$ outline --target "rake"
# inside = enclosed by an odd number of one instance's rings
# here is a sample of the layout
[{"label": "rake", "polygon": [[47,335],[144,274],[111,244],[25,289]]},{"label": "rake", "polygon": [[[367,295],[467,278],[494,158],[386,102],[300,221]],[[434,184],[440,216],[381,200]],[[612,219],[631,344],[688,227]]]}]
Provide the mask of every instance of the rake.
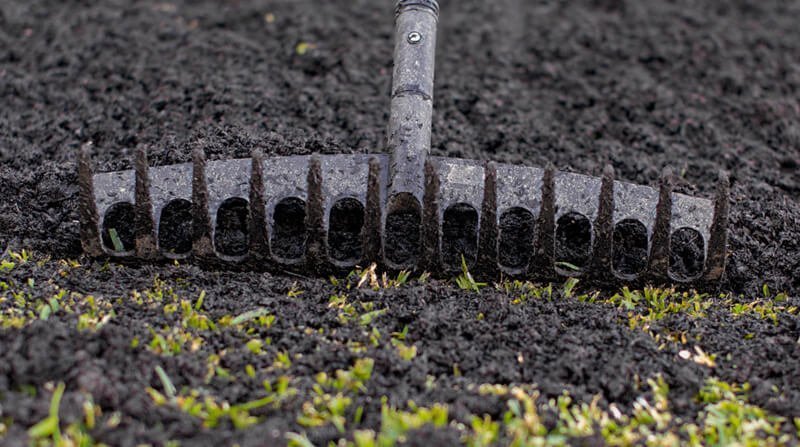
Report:
[{"label": "rake", "polygon": [[550,166],[542,168],[430,156],[436,35],[439,7],[435,0],[400,0],[396,6],[394,64],[387,152],[383,154],[324,155],[265,157],[256,149],[250,158],[208,162],[201,148],[194,150],[191,163],[150,168],[145,147],[137,148],[133,170],[93,174],[90,143],[82,147],[79,156],[81,243],[88,256],[147,261],[190,258],[193,262],[215,266],[322,274],[374,263],[392,270],[406,269],[444,274],[459,270],[463,262],[483,276],[504,275],[540,279],[582,275],[600,281],[645,281],[711,284],[718,282],[725,270],[730,181],[721,173],[714,201],[672,192],[673,174],[666,168],[656,188],[615,181],[613,168],[606,165],[601,178],[559,171]]}]

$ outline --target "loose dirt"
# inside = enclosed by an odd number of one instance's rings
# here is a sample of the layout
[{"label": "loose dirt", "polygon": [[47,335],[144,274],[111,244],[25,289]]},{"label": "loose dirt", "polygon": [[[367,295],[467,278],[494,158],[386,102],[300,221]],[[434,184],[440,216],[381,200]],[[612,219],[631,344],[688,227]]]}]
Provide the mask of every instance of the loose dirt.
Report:
[{"label": "loose dirt", "polygon": [[[361,356],[375,359],[373,376],[352,405],[365,408],[361,428],[380,429],[381,396],[394,405],[447,403],[451,417],[468,424],[471,413],[502,419],[506,402],[464,391],[481,383],[536,384],[544,397],[556,397],[566,390],[579,402],[615,403],[628,412],[646,387],[637,382],[661,374],[669,385],[673,413],[685,421],[697,417],[696,394],[708,377],[752,385],[751,402],[783,417],[800,417],[800,323],[795,315],[782,314],[775,320],[735,316],[716,307],[701,319],[676,314],[653,324],[652,333],[683,333],[717,358],[714,369],[678,357],[678,346],[627,326],[627,310],[560,297],[513,304],[507,293],[488,287],[477,295],[437,281],[378,291],[350,291],[350,298],[386,310],[369,323],[386,338],[408,326],[408,342],[419,350],[412,362],[399,361],[392,345],[372,346],[363,325],[344,323],[328,298],[343,291],[328,281],[280,274],[204,271],[188,265],[109,266],[80,257],[75,154],[84,142],[93,141],[97,170],[128,169],[136,145],[150,145],[153,165],[190,161],[192,148],[202,147],[211,159],[246,157],[257,147],[268,155],[379,152],[384,145],[392,62],[391,2],[247,1],[166,2],[9,0],[0,7],[0,248],[31,250],[36,259],[0,275],[0,280],[19,285],[33,279],[29,300],[48,298],[59,288],[114,301],[115,315],[100,330],[77,330],[77,315],[62,312],[19,329],[0,329],[0,417],[9,427],[5,443],[23,442],[26,429],[46,416],[54,381],[68,385],[60,414],[65,424],[83,418],[81,391],[91,394],[105,416],[121,414],[115,429],[99,424],[91,436],[110,445],[160,444],[174,438],[188,445],[284,443],[283,433],[308,431],[311,441],[322,444],[343,436],[330,425],[309,431],[295,420],[318,372],[349,368]],[[800,297],[800,53],[799,5],[791,2],[756,0],[728,2],[592,0],[547,2],[442,0],[437,69],[433,154],[555,167],[600,176],[603,165],[611,162],[619,179],[653,186],[665,165],[679,173],[678,190],[711,198],[720,169],[731,174],[730,258],[719,292],[747,302],[762,296],[764,284],[796,306]],[[248,336],[230,328],[208,337],[197,351],[168,356],[144,348],[153,339],[150,329],[179,325],[179,318],[130,302],[131,290],[152,289],[156,276],[192,302],[205,290],[203,308],[213,320],[262,306],[277,318],[274,326],[253,335],[272,338],[264,356],[254,359],[244,346]],[[244,402],[263,396],[262,381],[286,374],[296,378],[300,396],[275,410],[259,410],[264,421],[243,431],[227,423],[205,430],[198,420],[169,406],[156,406],[145,388],[163,389],[154,366],[161,365],[177,387],[204,388],[223,401]],[[460,440],[453,427],[432,432],[428,427],[408,436],[413,444],[435,436],[444,446]],[[208,356],[229,349],[220,362],[235,378],[206,381]],[[287,370],[271,369],[277,353],[287,351],[294,359]],[[78,259],[83,267],[69,268],[43,258]],[[638,256],[617,259],[628,268],[638,268]],[[234,252],[241,248],[242,235],[230,235]],[[243,373],[248,363],[256,367],[255,379]]]}]

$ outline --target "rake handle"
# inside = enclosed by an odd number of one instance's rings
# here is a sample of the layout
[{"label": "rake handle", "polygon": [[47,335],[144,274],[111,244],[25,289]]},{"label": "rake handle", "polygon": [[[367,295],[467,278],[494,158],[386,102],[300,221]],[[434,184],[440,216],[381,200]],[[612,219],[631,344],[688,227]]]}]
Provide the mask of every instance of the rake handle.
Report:
[{"label": "rake handle", "polygon": [[424,187],[424,167],[426,158],[430,151],[433,100],[436,36],[439,6],[436,0],[399,0],[396,8],[393,82],[391,94],[391,105],[388,135],[388,149],[391,154],[389,197],[392,197],[400,193],[411,193],[421,204]]}]

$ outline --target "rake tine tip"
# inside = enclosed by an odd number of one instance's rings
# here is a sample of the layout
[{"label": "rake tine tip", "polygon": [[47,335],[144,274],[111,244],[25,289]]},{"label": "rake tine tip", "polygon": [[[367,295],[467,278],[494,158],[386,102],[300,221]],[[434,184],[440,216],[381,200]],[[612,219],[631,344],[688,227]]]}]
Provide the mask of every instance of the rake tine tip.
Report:
[{"label": "rake tine tip", "polygon": [[146,163],[147,162],[148,152],[148,147],[144,145],[140,145],[136,147],[135,152],[136,161],[142,160]]},{"label": "rake tine tip", "polygon": [[90,181],[93,174],[92,163],[92,147],[91,143],[85,143],[79,148],[78,153],[78,172],[79,180],[85,179],[88,175]]},{"label": "rake tine tip", "polygon": [[674,182],[674,170],[669,166],[667,166],[662,169],[660,180],[661,184],[667,184],[671,187]]},{"label": "rake tine tip", "polygon": [[602,173],[603,178],[609,178],[614,179],[615,175],[615,170],[612,165],[609,163],[604,165]]},{"label": "rake tine tip", "polygon": [[[251,158],[253,173],[254,175],[256,169],[262,169],[264,161],[264,152],[260,148],[256,148],[251,151]],[[258,175],[263,175],[260,171]]]},{"label": "rake tine tip", "polygon": [[202,161],[204,162],[206,159],[206,155],[204,150],[200,148],[195,148],[192,152],[192,158],[195,163]]},{"label": "rake tine tip", "polygon": [[79,157],[82,159],[87,159],[91,157],[91,155],[93,147],[93,142],[91,141],[87,141],[81,145],[78,152],[79,152]]},{"label": "rake tine tip", "polygon": [[718,174],[718,183],[720,187],[729,188],[730,184],[730,173],[726,170],[720,170]]}]

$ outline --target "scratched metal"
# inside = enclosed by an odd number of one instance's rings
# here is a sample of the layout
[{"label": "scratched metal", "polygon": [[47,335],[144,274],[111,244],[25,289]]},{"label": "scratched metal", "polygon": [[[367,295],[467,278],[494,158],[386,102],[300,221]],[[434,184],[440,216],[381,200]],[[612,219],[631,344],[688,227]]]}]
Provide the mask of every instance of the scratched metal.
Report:
[{"label": "scratched metal", "polygon": [[265,158],[263,170],[266,212],[268,227],[271,231],[274,224],[274,211],[277,204],[289,198],[296,198],[306,202],[307,198],[307,180],[309,156],[286,156],[280,157]]},{"label": "scratched metal", "polygon": [[364,206],[366,202],[366,188],[369,172],[369,155],[361,154],[357,155],[325,155],[320,157],[321,161],[323,195],[325,202],[325,223],[327,224],[330,211],[334,204],[340,200],[348,198],[356,199]]},{"label": "scratched metal", "polygon": [[600,179],[580,174],[561,172],[555,174],[555,191],[556,221],[563,216],[572,212],[580,214],[587,218],[592,222],[596,219],[599,203],[599,196],[602,183]]},{"label": "scratched metal", "polygon": [[708,240],[710,239],[710,231],[713,220],[714,206],[713,201],[675,193],[672,196],[672,208],[671,231],[673,233],[677,230],[683,228],[690,228],[699,232],[702,236],[704,240],[704,249],[707,249]]},{"label": "scratched metal", "polygon": [[648,242],[652,236],[654,226],[659,195],[657,190],[649,187],[622,182],[614,182],[614,202],[613,223],[615,225],[624,220],[634,220],[639,222],[647,228]]},{"label": "scratched metal", "polygon": [[149,169],[150,185],[150,194],[153,211],[154,222],[156,231],[158,234],[161,221],[162,212],[167,205],[176,200],[184,200],[191,203],[192,197],[192,163],[181,164],[159,167],[152,167]]},{"label": "scratched metal", "polygon": [[484,168],[481,163],[474,160],[454,159],[431,157],[435,164],[437,174],[440,180],[439,199],[439,218],[441,222],[445,211],[452,205],[461,204],[468,204],[477,211],[480,211],[483,198],[484,176]]}]

